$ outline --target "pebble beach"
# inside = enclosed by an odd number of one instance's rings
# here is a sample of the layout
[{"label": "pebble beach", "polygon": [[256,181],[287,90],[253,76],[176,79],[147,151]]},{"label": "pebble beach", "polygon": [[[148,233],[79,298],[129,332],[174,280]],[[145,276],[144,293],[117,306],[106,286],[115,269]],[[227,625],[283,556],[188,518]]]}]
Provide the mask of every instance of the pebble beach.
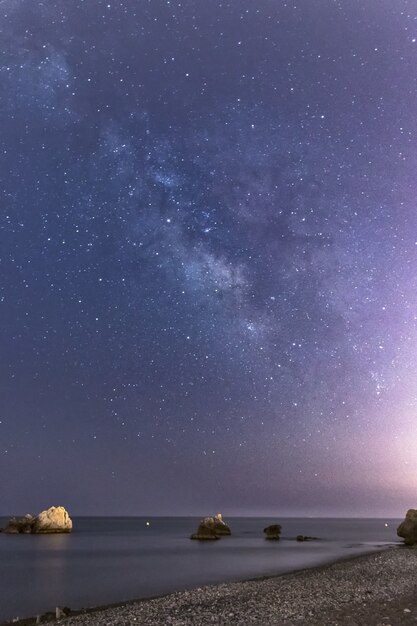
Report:
[{"label": "pebble beach", "polygon": [[217,625],[244,626],[254,625],[261,626],[302,625],[309,626],[400,626],[404,624],[417,624],[417,549],[402,547],[393,547],[385,550],[319,567],[270,578],[223,584],[174,593],[167,596],[89,611],[52,621],[67,626],[194,626]]}]

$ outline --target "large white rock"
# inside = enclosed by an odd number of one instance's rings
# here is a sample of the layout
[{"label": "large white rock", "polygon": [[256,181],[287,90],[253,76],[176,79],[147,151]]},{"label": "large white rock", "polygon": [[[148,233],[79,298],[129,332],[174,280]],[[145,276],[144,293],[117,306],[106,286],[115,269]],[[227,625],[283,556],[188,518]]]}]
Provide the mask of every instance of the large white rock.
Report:
[{"label": "large white rock", "polygon": [[47,510],[43,511],[36,517],[33,528],[33,533],[55,533],[72,532],[72,521],[68,513],[64,507],[60,506],[58,507],[51,507]]}]

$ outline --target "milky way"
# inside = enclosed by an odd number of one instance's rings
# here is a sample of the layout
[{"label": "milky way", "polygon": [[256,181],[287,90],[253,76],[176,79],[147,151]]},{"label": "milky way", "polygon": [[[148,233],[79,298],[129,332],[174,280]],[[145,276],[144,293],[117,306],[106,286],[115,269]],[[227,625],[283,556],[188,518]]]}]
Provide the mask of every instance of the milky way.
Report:
[{"label": "milky way", "polygon": [[24,512],[62,503],[75,514],[204,514],[221,510],[227,514],[398,515],[416,502],[417,396],[417,182],[417,6],[408,0],[193,1],[4,0],[0,4],[1,51],[0,154],[1,194],[0,249],[0,468],[3,484],[0,513]]}]

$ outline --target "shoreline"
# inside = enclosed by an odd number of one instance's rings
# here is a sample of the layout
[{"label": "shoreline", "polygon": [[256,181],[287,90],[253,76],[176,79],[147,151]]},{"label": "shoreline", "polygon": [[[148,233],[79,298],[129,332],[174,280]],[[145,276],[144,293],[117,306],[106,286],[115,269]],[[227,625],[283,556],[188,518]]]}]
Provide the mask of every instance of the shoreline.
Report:
[{"label": "shoreline", "polygon": [[[32,626],[37,623],[47,624],[58,623],[68,626],[114,626],[131,624],[147,626],[186,626],[212,624],[229,624],[242,625],[254,624],[258,626],[303,624],[307,626],[346,625],[368,626],[375,625],[394,626],[417,623],[417,549],[394,545],[358,555],[344,557],[315,566],[275,575],[270,575],[187,589],[170,593],[71,611],[67,616],[56,619],[54,614],[48,613],[42,616],[41,622],[36,622],[36,617],[0,623],[0,626]],[[393,609],[397,616],[391,618]]]}]

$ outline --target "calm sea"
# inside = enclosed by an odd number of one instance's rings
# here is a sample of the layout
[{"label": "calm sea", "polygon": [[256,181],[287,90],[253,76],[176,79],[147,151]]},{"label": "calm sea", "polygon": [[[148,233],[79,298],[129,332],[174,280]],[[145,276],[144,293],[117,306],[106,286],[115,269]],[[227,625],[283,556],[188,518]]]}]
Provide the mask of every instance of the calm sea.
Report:
[{"label": "calm sea", "polygon": [[[262,531],[264,527],[277,521],[265,518],[227,518],[233,534],[218,541],[205,543],[190,541],[189,535],[196,530],[199,518],[74,518],[74,533],[67,535],[33,536],[22,535],[18,536],[0,534],[0,621],[10,620],[15,617],[26,617],[52,610],[57,606],[68,606],[74,609],[141,598],[206,584],[282,573],[377,549],[397,541],[396,528],[401,520],[363,519],[317,519],[285,518],[279,520],[283,527],[281,542],[269,542],[264,539]],[[320,542],[297,543],[294,539],[298,533],[323,538]],[[0,518],[0,528],[8,520]]]}]

